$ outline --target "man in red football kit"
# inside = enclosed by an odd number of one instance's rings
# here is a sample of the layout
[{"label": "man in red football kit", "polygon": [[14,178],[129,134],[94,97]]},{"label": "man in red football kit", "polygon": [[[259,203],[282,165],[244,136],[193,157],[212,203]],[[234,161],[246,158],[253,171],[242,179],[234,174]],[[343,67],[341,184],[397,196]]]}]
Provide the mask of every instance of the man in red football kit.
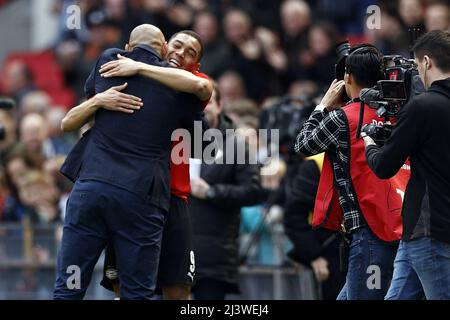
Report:
[{"label": "man in red football kit", "polygon": [[[160,263],[158,273],[158,287],[162,290],[164,299],[189,300],[191,286],[193,285],[195,270],[195,261],[192,249],[192,228],[187,204],[187,200],[190,193],[190,187],[189,164],[184,162],[180,164],[176,164],[171,161],[170,173],[171,177],[171,196],[170,210],[165,223],[162,241]],[[191,31],[185,30],[175,34],[168,43],[167,60],[172,67],[189,71],[197,78],[190,78],[176,70],[168,68],[160,68],[141,63],[119,56],[118,60],[110,62],[101,67],[100,72],[103,77],[129,76],[136,75],[146,76],[172,87],[177,90],[195,94],[205,108],[212,93],[212,83],[206,75],[198,71],[203,48],[201,41],[197,34]],[[119,285],[116,268],[114,251],[111,245],[106,251],[105,260],[105,273],[101,284],[106,288],[114,291],[117,296]],[[118,109],[116,111],[129,112],[128,110]],[[119,95],[118,90],[111,93]],[[88,116],[86,112],[82,115]]]}]

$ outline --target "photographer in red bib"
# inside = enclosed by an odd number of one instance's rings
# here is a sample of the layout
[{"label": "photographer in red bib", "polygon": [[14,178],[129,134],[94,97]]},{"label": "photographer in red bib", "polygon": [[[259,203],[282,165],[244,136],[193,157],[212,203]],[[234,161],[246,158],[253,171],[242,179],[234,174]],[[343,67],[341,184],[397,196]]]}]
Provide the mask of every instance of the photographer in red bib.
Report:
[{"label": "photographer in red bib", "polygon": [[[360,93],[363,88],[374,86],[378,80],[384,79],[384,69],[383,56],[375,46],[363,44],[350,49],[347,43],[347,47],[339,47],[341,58],[337,66],[341,65],[341,73],[336,75],[344,80],[334,80],[320,103],[303,126],[297,138],[295,146],[295,151],[308,157],[325,151],[325,157],[314,208],[313,227],[322,227],[341,232],[349,245],[348,268],[345,285],[336,299],[340,300],[371,299],[383,299],[386,293],[392,276],[394,259],[402,232],[401,210],[402,202],[401,195],[409,178],[409,170],[403,169],[390,179],[381,180],[369,168],[365,158],[363,141],[356,138],[360,114],[361,103],[359,99]],[[377,115],[375,110],[365,105],[362,124],[377,123],[384,121]],[[341,102],[344,91],[352,100],[345,105]]]}]

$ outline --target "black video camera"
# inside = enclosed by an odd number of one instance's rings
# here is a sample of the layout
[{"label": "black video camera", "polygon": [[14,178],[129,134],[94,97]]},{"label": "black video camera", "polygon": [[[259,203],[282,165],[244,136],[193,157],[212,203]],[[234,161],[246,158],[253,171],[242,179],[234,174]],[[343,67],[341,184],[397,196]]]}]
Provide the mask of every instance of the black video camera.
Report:
[{"label": "black video camera", "polygon": [[[396,55],[397,56],[385,56],[384,61],[386,73],[388,80],[382,80],[378,81],[375,87],[362,89],[360,95],[361,102],[376,110],[377,116],[385,118],[385,123],[382,125],[369,124],[363,130],[367,135],[371,136],[378,145],[383,145],[385,140],[389,137],[392,130],[391,119],[396,117],[401,108],[414,96],[421,93],[425,90],[419,76],[417,68],[413,60]],[[360,131],[362,118],[361,115],[357,133],[358,138]]]},{"label": "black video camera", "polygon": [[365,133],[373,139],[375,143],[379,146],[383,146],[385,142],[390,136],[393,128],[392,124],[388,123],[384,123],[382,126],[373,124],[368,124],[363,127],[361,131]]},{"label": "black video camera", "polygon": [[405,82],[401,80],[379,80],[377,85],[371,88],[365,88],[360,91],[360,100],[365,103],[370,107],[377,110],[376,114],[380,117],[395,117],[397,114],[401,106],[405,104],[408,99]]},{"label": "black video camera", "polygon": [[363,104],[366,103],[370,108],[376,108],[378,117],[384,117],[385,121],[383,125],[370,124],[365,126],[363,130],[367,135],[371,136],[378,145],[383,145],[385,140],[390,137],[392,129],[391,118],[395,118],[402,107],[411,99],[415,96],[425,91],[424,85],[420,79],[416,64],[413,58],[414,55],[412,50],[414,42],[420,34],[420,29],[414,28],[408,30],[410,37],[410,57],[409,59],[399,55],[385,55],[383,60],[385,72],[385,80],[378,81],[376,87],[363,89],[360,94],[361,104],[360,118],[356,135],[359,138],[361,130],[362,121],[364,110]]}]

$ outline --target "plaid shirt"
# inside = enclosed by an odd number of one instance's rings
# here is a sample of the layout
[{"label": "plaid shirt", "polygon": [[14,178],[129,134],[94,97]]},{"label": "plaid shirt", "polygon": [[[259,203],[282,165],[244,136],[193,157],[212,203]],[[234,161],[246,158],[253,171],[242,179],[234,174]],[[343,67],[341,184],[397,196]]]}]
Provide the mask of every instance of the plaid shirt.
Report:
[{"label": "plaid shirt", "polygon": [[339,200],[343,213],[345,230],[350,232],[364,225],[364,221],[357,202],[354,189],[352,188],[350,172],[344,169],[349,167],[349,157],[350,151],[349,142],[348,122],[345,113],[339,109],[331,112],[325,111],[314,111],[308,120],[304,123],[302,128],[296,139],[295,148],[296,152],[309,156],[323,152],[327,152],[332,166],[335,181],[338,187]]}]

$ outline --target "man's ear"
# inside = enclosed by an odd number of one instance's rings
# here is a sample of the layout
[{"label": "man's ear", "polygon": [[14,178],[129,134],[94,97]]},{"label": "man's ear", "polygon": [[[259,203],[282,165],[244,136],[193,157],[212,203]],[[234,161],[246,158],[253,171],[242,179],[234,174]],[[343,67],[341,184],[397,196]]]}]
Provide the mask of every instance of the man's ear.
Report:
[{"label": "man's ear", "polygon": [[130,48],[129,44],[127,44],[129,43],[125,44],[125,51],[131,51]]},{"label": "man's ear", "polygon": [[351,85],[353,81],[353,76],[351,74],[347,73],[344,74],[344,79],[343,79],[346,84]]},{"label": "man's ear", "polygon": [[424,55],[425,65],[426,70],[429,70],[430,69],[432,65],[432,61],[428,55]]},{"label": "man's ear", "polygon": [[168,50],[168,45],[166,41],[165,41],[162,46],[161,51],[161,55],[163,59],[166,59],[167,58]]}]

